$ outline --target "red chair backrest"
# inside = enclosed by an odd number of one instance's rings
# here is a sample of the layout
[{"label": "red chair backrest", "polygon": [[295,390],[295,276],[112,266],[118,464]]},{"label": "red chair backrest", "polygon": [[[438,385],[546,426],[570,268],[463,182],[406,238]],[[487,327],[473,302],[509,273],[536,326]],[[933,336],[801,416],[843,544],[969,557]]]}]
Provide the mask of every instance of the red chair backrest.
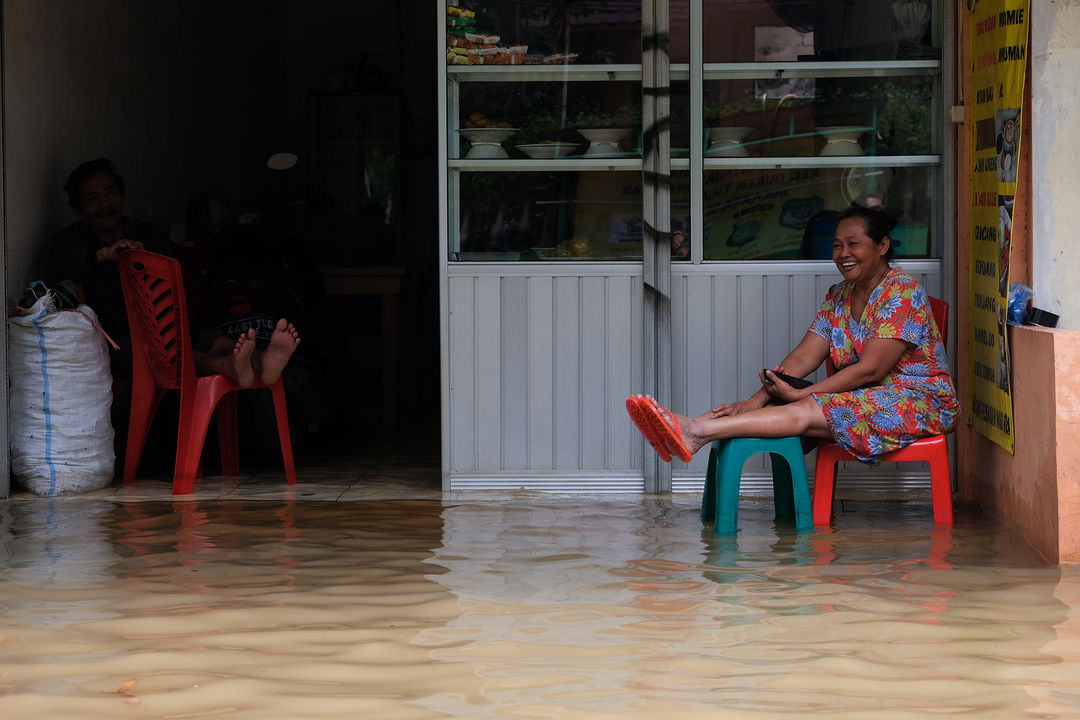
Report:
[{"label": "red chair backrest", "polygon": [[145,251],[128,250],[119,254],[118,259],[121,281],[130,328],[133,357],[133,372],[150,372],[159,388],[179,389],[186,374],[194,379],[194,365],[191,357],[185,293],[179,262],[169,257]]},{"label": "red chair backrest", "polygon": [[[947,350],[948,317],[949,315],[949,306],[946,301],[933,297],[929,297],[929,301],[931,314],[939,331],[943,345]],[[826,357],[826,373],[830,376],[835,373],[836,369],[830,357]]]},{"label": "red chair backrest", "polygon": [[949,306],[947,302],[943,300],[930,296],[929,301],[931,308],[931,312],[939,331],[942,340],[943,346],[947,349]]}]

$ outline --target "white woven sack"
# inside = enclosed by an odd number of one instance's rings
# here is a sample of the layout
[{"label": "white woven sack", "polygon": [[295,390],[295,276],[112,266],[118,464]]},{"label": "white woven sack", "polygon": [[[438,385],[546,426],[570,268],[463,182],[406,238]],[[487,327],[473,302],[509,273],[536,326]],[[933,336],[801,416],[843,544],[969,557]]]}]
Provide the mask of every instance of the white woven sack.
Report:
[{"label": "white woven sack", "polygon": [[79,311],[56,311],[51,294],[47,294],[25,315],[8,318],[10,384],[8,420],[12,475],[18,483],[35,494],[47,496],[88,491],[106,486],[112,481],[115,461],[110,411],[112,398],[110,364],[104,335],[94,326],[98,318],[88,306],[80,306]]}]

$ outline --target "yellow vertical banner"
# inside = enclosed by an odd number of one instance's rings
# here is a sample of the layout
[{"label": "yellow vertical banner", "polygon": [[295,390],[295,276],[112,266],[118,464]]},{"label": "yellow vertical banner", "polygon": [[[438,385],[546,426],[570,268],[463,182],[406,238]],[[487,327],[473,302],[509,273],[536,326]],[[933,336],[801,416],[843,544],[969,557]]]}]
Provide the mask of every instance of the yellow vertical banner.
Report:
[{"label": "yellow vertical banner", "polygon": [[971,19],[972,100],[971,107],[971,239],[970,288],[970,392],[966,400],[968,424],[1012,453],[1014,442],[1009,356],[1006,329],[1012,223],[1021,132],[1020,127],[1028,47],[1029,0],[976,0]]}]

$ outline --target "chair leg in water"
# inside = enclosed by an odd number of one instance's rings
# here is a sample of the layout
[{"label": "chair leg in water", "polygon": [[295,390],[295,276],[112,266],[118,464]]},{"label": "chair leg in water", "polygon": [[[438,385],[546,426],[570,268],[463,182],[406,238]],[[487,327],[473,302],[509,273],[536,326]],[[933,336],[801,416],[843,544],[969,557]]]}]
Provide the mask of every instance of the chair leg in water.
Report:
[{"label": "chair leg in water", "polygon": [[714,531],[716,535],[736,534],[742,468],[748,458],[762,452],[769,453],[772,461],[774,504],[777,519],[794,519],[796,528],[801,530],[813,527],[810,496],[801,443],[798,437],[779,438],[738,438],[715,441],[711,449],[701,510],[702,522],[714,521]]}]

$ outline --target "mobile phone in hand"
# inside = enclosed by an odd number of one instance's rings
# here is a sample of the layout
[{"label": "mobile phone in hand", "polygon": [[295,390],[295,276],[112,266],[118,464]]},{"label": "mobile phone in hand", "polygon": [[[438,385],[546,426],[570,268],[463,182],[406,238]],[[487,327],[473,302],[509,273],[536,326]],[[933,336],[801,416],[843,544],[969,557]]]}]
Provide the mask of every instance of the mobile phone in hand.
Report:
[{"label": "mobile phone in hand", "polygon": [[[783,373],[772,371],[776,376],[794,388],[799,389],[808,387],[814,383],[806,379],[793,376]],[[762,376],[766,384],[773,384],[767,374],[768,368],[762,370]]]}]

